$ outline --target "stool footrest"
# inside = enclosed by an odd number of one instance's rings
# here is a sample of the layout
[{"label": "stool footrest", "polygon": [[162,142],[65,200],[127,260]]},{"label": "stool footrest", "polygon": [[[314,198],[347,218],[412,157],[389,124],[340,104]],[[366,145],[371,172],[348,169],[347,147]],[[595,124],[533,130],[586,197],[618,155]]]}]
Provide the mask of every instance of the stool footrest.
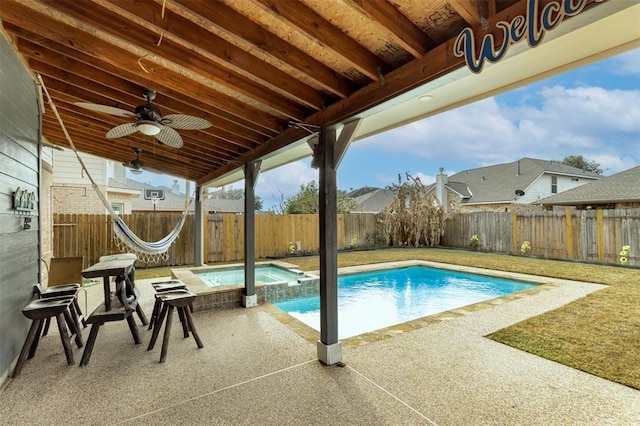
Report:
[{"label": "stool footrest", "polygon": [[128,310],[122,306],[112,306],[112,309],[108,311],[105,310],[104,302],[94,310],[89,316],[86,320],[86,324],[95,324],[97,323],[102,324],[106,322],[121,321],[131,316],[134,311]]}]

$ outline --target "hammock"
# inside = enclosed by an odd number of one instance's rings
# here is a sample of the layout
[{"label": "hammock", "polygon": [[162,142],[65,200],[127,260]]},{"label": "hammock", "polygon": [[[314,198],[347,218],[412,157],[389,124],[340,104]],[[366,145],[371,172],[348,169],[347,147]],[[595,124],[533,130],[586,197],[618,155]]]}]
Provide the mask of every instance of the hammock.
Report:
[{"label": "hammock", "polygon": [[75,154],[84,172],[90,181],[99,198],[112,217],[112,231],[114,235],[114,240],[118,248],[121,252],[132,251],[137,255],[139,260],[143,262],[156,262],[160,260],[168,260],[168,249],[178,237],[186,220],[192,200],[187,203],[185,199],[185,209],[180,220],[172,231],[166,236],[160,240],[155,242],[146,242],[138,237],[124,222],[119,215],[115,212],[98,186],[93,179],[78,152],[66,128],[48,91],[40,74],[37,75],[42,90],[47,96],[48,102],[58,121],[61,126],[66,138]]},{"label": "hammock", "polygon": [[119,217],[113,218],[113,225],[112,229],[114,234],[114,240],[120,251],[124,253],[127,249],[132,250],[137,254],[139,260],[146,262],[156,262],[160,259],[164,260],[168,260],[168,249],[177,238],[186,220],[187,214],[183,214],[181,220],[169,234],[160,240],[155,242],[146,242],[135,235]]}]

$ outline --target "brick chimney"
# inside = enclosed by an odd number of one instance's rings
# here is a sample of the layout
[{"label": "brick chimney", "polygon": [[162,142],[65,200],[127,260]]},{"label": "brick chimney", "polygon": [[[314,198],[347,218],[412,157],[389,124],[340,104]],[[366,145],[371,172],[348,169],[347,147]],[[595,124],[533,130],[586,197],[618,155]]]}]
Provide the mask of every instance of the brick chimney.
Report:
[{"label": "brick chimney", "polygon": [[174,194],[180,194],[180,187],[178,183],[178,180],[173,180],[173,183],[171,188],[171,192]]}]

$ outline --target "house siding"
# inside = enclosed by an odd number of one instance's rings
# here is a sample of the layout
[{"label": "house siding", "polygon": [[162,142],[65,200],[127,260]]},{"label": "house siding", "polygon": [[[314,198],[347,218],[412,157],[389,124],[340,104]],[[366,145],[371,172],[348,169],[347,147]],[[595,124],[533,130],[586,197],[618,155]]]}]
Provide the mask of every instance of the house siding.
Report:
[{"label": "house siding", "polygon": [[[551,191],[552,180],[552,176],[557,176],[557,194],[577,187],[593,181],[594,179],[583,177],[567,176],[545,173],[530,185],[526,190],[526,195],[518,199],[518,202],[530,203],[534,203],[539,200],[554,195]],[[579,179],[576,181],[572,180],[574,179]]]},{"label": "house siding", "polygon": [[[30,324],[29,320],[23,316],[21,310],[30,301],[33,291],[33,285],[39,282],[40,255],[39,240],[39,202],[41,195],[39,190],[40,174],[40,156],[39,152],[40,120],[38,93],[35,83],[4,36],[0,33],[0,88],[0,193],[0,383],[7,378],[12,365],[16,359],[25,340]],[[36,203],[29,229],[23,230],[24,218],[14,213],[12,200],[13,194],[17,188],[36,193]]]},{"label": "house siding", "polygon": [[[90,180],[81,168],[78,160],[74,152],[68,149],[64,151],[53,151],[53,163],[55,171],[53,183],[55,184],[80,185],[91,185]],[[89,173],[97,185],[107,186],[107,161],[101,158],[83,153],[79,153]]]},{"label": "house siding", "polygon": [[[53,152],[54,170],[52,192],[52,208],[54,213],[75,214],[109,214],[107,209],[96,192],[87,175],[82,168],[74,152],[69,150]],[[83,153],[79,153],[91,177],[110,203],[123,204],[123,214],[130,214],[132,210],[132,199],[139,196],[133,188],[121,190],[117,187],[108,187],[110,171],[109,160]],[[124,167],[113,167],[113,174],[117,177],[124,176]]]}]

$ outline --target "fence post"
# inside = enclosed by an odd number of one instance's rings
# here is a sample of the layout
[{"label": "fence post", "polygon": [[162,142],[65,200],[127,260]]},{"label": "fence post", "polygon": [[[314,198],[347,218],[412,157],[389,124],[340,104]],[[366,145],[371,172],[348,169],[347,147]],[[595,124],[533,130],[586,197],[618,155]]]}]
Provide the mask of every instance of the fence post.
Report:
[{"label": "fence post", "polygon": [[513,246],[512,249],[512,253],[517,253],[518,249],[518,245],[517,224],[517,211],[513,211],[512,214],[512,236],[513,240],[512,242]]},{"label": "fence post", "polygon": [[566,243],[567,257],[571,259],[573,258],[573,239],[572,216],[572,210],[565,210],[566,230]]},{"label": "fence post", "polygon": [[604,230],[603,210],[599,208],[596,212],[597,234],[597,242],[598,262],[604,262],[605,258]]}]

